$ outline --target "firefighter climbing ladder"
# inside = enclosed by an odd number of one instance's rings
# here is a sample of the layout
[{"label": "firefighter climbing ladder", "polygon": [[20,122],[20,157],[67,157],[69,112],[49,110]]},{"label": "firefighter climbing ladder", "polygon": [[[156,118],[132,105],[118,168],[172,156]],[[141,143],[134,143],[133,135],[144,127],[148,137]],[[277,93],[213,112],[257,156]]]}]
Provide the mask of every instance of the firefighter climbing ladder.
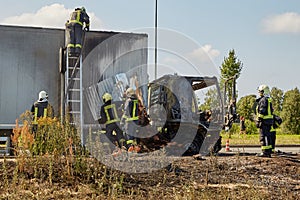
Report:
[{"label": "firefighter climbing ladder", "polygon": [[82,106],[83,108],[82,101],[83,94],[82,85],[82,54],[78,57],[69,57],[67,51],[66,56],[66,62],[65,83],[65,105],[66,113],[69,117],[70,115],[70,120],[71,124],[75,125],[80,126],[79,128],[81,131],[82,134],[82,127],[83,119]]}]

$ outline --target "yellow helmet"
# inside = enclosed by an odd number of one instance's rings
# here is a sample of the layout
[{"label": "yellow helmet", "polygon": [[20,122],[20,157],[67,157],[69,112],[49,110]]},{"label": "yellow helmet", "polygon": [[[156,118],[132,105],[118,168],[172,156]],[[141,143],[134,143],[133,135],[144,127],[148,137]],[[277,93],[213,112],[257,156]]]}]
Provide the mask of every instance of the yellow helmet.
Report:
[{"label": "yellow helmet", "polygon": [[104,103],[106,103],[108,101],[112,100],[112,96],[108,93],[105,93],[102,97]]},{"label": "yellow helmet", "polygon": [[260,85],[258,88],[259,93],[263,94],[264,95],[270,95],[270,90],[268,86],[266,85]]}]

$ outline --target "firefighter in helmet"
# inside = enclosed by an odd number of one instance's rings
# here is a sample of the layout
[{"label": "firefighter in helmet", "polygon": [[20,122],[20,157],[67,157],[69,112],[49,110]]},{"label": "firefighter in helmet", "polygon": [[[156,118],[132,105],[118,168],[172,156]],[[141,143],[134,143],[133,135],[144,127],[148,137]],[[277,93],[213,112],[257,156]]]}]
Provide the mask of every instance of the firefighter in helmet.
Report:
[{"label": "firefighter in helmet", "polygon": [[127,142],[126,143],[128,150],[129,151],[138,151],[139,147],[135,144],[137,143],[136,139],[138,127],[139,120],[138,111],[138,101],[139,103],[137,96],[132,88],[128,88],[126,91],[126,100],[124,106],[124,113],[122,117],[122,122],[125,121],[125,130],[127,138]]},{"label": "firefighter in helmet", "polygon": [[258,154],[258,156],[263,157],[271,157],[272,145],[271,136],[271,132],[270,132],[273,125],[273,111],[272,104],[270,96],[270,91],[268,86],[266,85],[261,85],[258,87],[259,97],[256,101],[257,105],[256,107],[256,111],[257,119],[256,124],[259,129],[260,133],[260,140],[262,151],[262,153]]},{"label": "firefighter in helmet", "polygon": [[70,18],[67,22],[66,25],[66,31],[67,45],[69,56],[73,56],[77,57],[80,55],[82,47],[83,35],[83,31],[89,31],[90,23],[89,17],[84,7],[80,8],[77,8],[71,13]]},{"label": "firefighter in helmet", "polygon": [[108,139],[119,147],[123,146],[122,142],[124,141],[124,140],[123,132],[119,125],[120,119],[117,112],[116,104],[112,102],[112,98],[111,94],[107,93],[105,93],[102,97],[102,99],[104,103],[101,107],[100,112],[100,119],[97,121],[101,124],[105,124],[106,134],[106,135]]},{"label": "firefighter in helmet", "polygon": [[48,95],[46,91],[40,91],[39,94],[38,100],[35,102],[34,103],[31,108],[31,112],[33,117],[32,122],[33,128],[33,132],[35,132],[37,131],[38,119],[41,117],[49,117],[53,118],[54,116],[54,111],[52,106],[48,101]]}]

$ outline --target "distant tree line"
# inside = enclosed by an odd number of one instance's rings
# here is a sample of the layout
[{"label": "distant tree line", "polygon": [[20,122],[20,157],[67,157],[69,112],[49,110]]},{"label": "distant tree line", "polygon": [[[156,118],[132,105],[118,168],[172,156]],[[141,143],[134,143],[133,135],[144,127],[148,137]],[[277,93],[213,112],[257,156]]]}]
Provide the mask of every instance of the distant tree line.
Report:
[{"label": "distant tree line", "polygon": [[[280,127],[283,133],[294,134],[300,134],[300,92],[297,87],[284,93],[283,90],[276,88],[278,87],[273,87],[270,94],[274,111],[274,113],[282,118],[283,122]],[[256,95],[248,95],[241,98],[237,103],[237,111],[240,116],[244,116],[246,120],[247,119],[253,122],[255,119],[255,103]]]},{"label": "distant tree line", "polygon": [[[293,89],[285,92],[277,87],[272,87],[270,95],[272,99],[272,106],[273,104],[274,113],[282,118],[283,122],[280,127],[281,128],[281,132],[291,134],[300,134],[300,93],[298,88]],[[237,78],[240,76],[243,68],[243,65],[241,61],[237,59],[236,55],[234,50],[230,50],[228,57],[225,57],[223,62],[220,68],[221,73],[220,82],[220,87],[222,91],[224,91],[225,83],[229,78],[234,76]],[[246,95],[248,96],[241,97],[237,103],[237,112],[239,116],[244,116],[246,120],[246,124],[251,128],[250,132],[256,132],[257,130],[254,123],[255,117],[255,105],[256,95]],[[212,102],[216,101],[216,90],[209,90],[204,98],[205,102],[198,107],[202,110],[205,109],[209,109],[214,103]],[[228,107],[227,100],[232,98],[232,86],[233,82],[228,81],[229,84],[226,87],[228,93],[222,96],[226,97],[225,102],[225,108]]]}]

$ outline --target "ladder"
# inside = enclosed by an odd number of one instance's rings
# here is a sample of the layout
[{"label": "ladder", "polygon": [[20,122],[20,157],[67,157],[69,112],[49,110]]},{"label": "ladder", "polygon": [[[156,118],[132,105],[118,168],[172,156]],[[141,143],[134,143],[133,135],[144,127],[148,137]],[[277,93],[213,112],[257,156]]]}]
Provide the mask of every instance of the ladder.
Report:
[{"label": "ladder", "polygon": [[83,97],[82,80],[82,54],[78,57],[70,57],[68,56],[68,52],[66,52],[66,62],[65,83],[65,111],[66,115],[70,117],[70,121],[71,125],[73,125],[81,131],[81,141],[83,141],[83,131],[82,127],[83,123],[83,114],[82,110],[83,106],[82,101]]}]

